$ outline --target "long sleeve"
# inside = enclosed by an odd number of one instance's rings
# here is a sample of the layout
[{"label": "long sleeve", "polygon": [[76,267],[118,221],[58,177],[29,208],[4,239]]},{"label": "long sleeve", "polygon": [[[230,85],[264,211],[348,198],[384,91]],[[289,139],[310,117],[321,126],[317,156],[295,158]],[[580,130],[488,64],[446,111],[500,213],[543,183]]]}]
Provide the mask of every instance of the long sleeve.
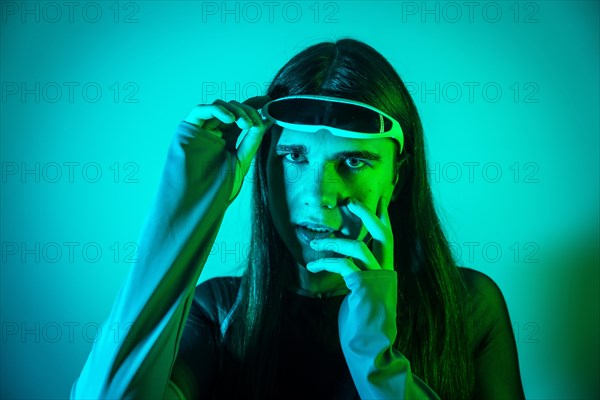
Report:
[{"label": "long sleeve", "polygon": [[240,278],[226,277],[207,279],[195,289],[194,301],[190,310],[180,342],[178,353],[170,378],[172,383],[183,392],[185,399],[211,399],[216,396],[215,391],[219,381],[219,370],[224,360],[222,349],[224,332],[227,328],[230,313],[236,304]]},{"label": "long sleeve", "polygon": [[344,278],[347,286],[351,291],[342,302],[338,317],[340,341],[344,355],[356,388],[362,400],[378,399],[439,399],[438,395],[419,378],[411,372],[409,360],[392,346],[397,334],[396,320],[397,276],[396,271],[386,270],[370,270],[351,273]]},{"label": "long sleeve", "polygon": [[180,122],[170,146],[156,198],[142,229],[139,241],[139,256],[119,292],[108,317],[103,324],[102,331],[107,332],[109,327],[119,327],[119,340],[114,340],[114,335],[100,335],[96,340],[79,377],[72,386],[71,399],[143,399],[181,398],[181,391],[169,380],[178,349],[180,340],[193,299],[194,289],[215,239],[230,201],[236,159],[232,152],[225,151],[225,141],[186,122]]},{"label": "long sleeve", "polygon": [[[213,393],[216,380],[219,360],[220,332],[220,324],[215,318],[211,318],[203,307],[195,300],[190,310],[182,336],[180,340],[178,352],[170,378],[175,387],[180,390],[186,399],[210,399]],[[199,286],[201,292],[202,286],[206,286],[206,282]]]},{"label": "long sleeve", "polygon": [[490,277],[478,271],[467,268],[461,268],[472,295],[471,301],[473,309],[472,318],[476,328],[477,345],[475,351],[475,392],[473,398],[486,400],[497,399],[525,399],[524,391],[522,385],[517,350],[512,326],[507,306],[500,289]]}]

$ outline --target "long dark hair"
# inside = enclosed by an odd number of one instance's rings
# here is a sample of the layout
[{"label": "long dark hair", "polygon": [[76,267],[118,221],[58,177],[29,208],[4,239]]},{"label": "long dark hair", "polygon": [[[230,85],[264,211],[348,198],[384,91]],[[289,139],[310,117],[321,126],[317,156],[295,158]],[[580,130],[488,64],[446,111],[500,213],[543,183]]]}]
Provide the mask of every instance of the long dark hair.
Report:
[{"label": "long dark hair", "polygon": [[[443,399],[463,399],[471,397],[474,381],[470,331],[466,322],[466,288],[436,214],[428,180],[422,127],[416,107],[403,82],[391,64],[371,46],[350,37],[333,42],[325,42],[310,46],[296,55],[278,71],[266,93],[273,99],[296,94],[316,94],[347,98],[372,105],[395,117],[400,123],[405,135],[405,148],[398,171],[403,181],[389,207],[394,237],[395,268],[398,273],[397,338],[394,346],[410,360],[412,372],[422,379]],[[231,316],[231,322],[225,337],[225,346],[229,364],[235,366],[228,374],[228,381],[247,388],[246,398],[269,398],[276,367],[279,321],[286,277],[283,266],[293,262],[289,252],[276,231],[267,207],[268,195],[265,170],[271,135],[266,134],[254,161],[252,241],[246,270],[241,280],[239,295],[240,301]]]}]

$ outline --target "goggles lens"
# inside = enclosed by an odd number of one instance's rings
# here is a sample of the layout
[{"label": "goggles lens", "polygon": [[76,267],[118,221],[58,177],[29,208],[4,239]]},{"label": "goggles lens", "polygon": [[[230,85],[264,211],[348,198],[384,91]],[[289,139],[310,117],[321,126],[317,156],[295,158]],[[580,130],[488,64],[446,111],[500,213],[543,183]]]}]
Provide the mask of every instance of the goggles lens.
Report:
[{"label": "goggles lens", "polygon": [[273,100],[265,104],[259,111],[263,118],[268,118],[277,125],[310,132],[314,132],[321,128],[326,127],[334,135],[352,138],[368,138],[370,134],[375,138],[391,137],[399,143],[399,153],[403,152],[404,138],[402,129],[397,121],[387,114],[367,104],[342,98],[316,95],[292,95]]},{"label": "goggles lens", "polygon": [[326,126],[359,133],[372,134],[389,132],[392,128],[392,122],[389,118],[374,110],[356,104],[327,100],[308,98],[283,98],[272,101],[263,107],[262,112],[264,116],[268,115],[276,122],[281,122],[300,125]]}]

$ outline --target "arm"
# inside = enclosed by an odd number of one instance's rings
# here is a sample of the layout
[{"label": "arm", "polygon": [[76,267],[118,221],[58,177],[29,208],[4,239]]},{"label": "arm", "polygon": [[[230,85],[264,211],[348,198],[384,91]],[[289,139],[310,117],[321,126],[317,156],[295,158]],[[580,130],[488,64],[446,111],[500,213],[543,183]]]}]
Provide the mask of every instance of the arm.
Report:
[{"label": "arm", "polygon": [[119,341],[112,340],[110,335],[102,335],[94,345],[79,377],[72,387],[71,398],[159,398],[174,396],[178,391],[169,380],[185,323],[192,303],[194,289],[218,232],[232,192],[234,176],[227,171],[234,171],[236,160],[234,154],[224,151],[225,141],[186,122],[181,122],[169,149],[157,196],[142,230],[139,255],[118,295],[111,311],[101,330],[107,332],[108,327],[119,327]]},{"label": "arm", "polygon": [[339,321],[340,339],[345,358],[354,382],[362,400],[375,399],[439,399],[438,395],[410,370],[410,362],[404,355],[392,347],[397,335],[396,318],[397,283],[397,272],[390,270],[374,270],[370,271],[357,271],[344,277],[347,286],[351,291],[344,300],[340,308]]},{"label": "arm", "polygon": [[[388,210],[390,194],[381,196],[375,212],[354,198],[348,204],[348,209],[363,221],[373,240],[371,248],[363,241],[341,238],[330,238],[311,241],[311,245],[318,250],[322,246],[333,244],[337,253],[347,256],[346,258],[323,258],[307,263],[307,269],[312,272],[327,271],[340,274],[350,291],[341,304],[338,316],[338,323],[340,343],[348,368],[361,399],[439,399],[438,395],[420,379],[411,372],[409,360],[393,346],[397,336],[397,298],[398,294],[397,273],[394,269],[393,236]],[[361,270],[354,261],[359,261],[365,267]]]},{"label": "arm", "polygon": [[511,322],[505,300],[500,289],[492,279],[483,273],[470,269],[464,269],[467,281],[472,291],[475,310],[474,316],[480,339],[476,350],[475,367],[475,399],[525,399],[520,374],[518,355]]},{"label": "arm", "polygon": [[196,288],[193,302],[180,343],[177,357],[171,375],[171,382],[181,389],[186,399],[212,399],[214,395],[219,375],[219,369],[222,364],[222,351],[223,339],[230,315],[237,301],[239,282],[238,278],[214,278],[205,281]]}]

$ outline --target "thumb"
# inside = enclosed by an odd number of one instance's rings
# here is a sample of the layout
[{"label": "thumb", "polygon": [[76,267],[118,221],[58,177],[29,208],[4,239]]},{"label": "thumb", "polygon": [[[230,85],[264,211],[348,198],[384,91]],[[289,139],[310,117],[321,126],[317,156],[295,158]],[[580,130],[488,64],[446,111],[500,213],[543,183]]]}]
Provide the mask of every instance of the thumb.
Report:
[{"label": "thumb", "polygon": [[273,124],[273,122],[269,120],[264,120],[262,126],[254,126],[247,130],[246,134],[241,141],[237,150],[237,157],[242,168],[243,176],[245,176],[250,166],[250,164],[261,143],[265,133]]}]

